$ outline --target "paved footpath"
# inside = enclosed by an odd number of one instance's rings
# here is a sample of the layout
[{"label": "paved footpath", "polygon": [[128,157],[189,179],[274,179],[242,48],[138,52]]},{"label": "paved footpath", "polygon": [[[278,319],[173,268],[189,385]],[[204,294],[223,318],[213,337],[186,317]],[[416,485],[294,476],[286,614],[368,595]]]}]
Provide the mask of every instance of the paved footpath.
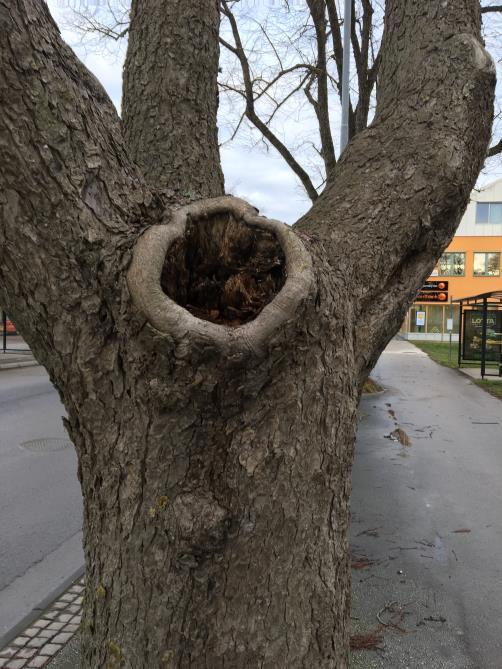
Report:
[{"label": "paved footpath", "polygon": [[394,340],[383,354],[372,376],[387,389],[382,395],[363,398],[353,478],[352,515],[353,585],[353,632],[375,631],[383,635],[383,652],[354,653],[354,668],[502,669],[502,402],[483,391],[457,371],[439,366],[409,342]]},{"label": "paved footpath", "polygon": [[0,349],[0,371],[4,370],[35,366],[38,365],[28,346],[20,336],[8,336],[6,343],[6,350]]},{"label": "paved footpath", "polygon": [[[34,621],[16,637],[7,646],[0,650],[0,669],[41,669],[47,666],[51,659],[58,654],[75,635],[81,622],[81,611],[84,587],[83,579],[81,578],[45,610],[38,619]],[[78,663],[70,665],[71,669],[77,669]]]},{"label": "paved footpath", "polygon": [[[502,402],[481,390],[462,374],[439,366],[406,341],[392,341],[380,360],[373,376],[387,389],[382,394],[365,397],[362,402],[353,480],[351,545],[353,557],[353,634],[375,633],[381,651],[354,652],[351,663],[352,669],[502,669]],[[80,594],[72,589],[67,613],[53,606],[41,618],[42,625],[33,624],[13,645],[33,654],[28,659],[19,654],[18,664],[0,660],[0,669],[75,669],[78,665],[78,636],[74,636],[53,660],[34,648],[53,647],[63,640],[53,622],[76,626],[79,612]],[[50,639],[39,646],[29,638]]]}]

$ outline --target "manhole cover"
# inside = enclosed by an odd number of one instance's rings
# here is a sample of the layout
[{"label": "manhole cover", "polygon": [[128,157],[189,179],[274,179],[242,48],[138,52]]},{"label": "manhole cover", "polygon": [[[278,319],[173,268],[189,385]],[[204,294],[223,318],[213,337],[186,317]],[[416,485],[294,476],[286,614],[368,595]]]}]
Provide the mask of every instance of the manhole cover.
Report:
[{"label": "manhole cover", "polygon": [[42,453],[62,450],[71,447],[72,443],[69,439],[61,438],[42,438],[28,441],[21,443],[21,447],[33,452]]}]

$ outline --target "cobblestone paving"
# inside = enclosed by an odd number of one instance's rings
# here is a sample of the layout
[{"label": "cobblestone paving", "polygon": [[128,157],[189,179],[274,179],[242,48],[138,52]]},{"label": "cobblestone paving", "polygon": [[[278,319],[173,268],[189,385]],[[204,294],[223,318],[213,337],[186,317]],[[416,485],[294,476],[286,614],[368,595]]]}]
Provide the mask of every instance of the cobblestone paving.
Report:
[{"label": "cobblestone paving", "polygon": [[72,637],[78,629],[81,621],[81,612],[84,587],[83,578],[74,584],[35,621],[6,647],[0,650],[0,669],[42,669],[63,647]]}]

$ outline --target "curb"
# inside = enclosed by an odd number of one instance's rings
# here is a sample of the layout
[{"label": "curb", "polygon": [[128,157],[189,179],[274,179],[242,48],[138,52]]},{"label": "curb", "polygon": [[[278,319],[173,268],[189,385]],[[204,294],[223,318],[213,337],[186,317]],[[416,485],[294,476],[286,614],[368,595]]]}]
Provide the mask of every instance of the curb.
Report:
[{"label": "curb", "polygon": [[61,583],[50,593],[39,602],[31,611],[0,637],[0,650],[9,645],[11,641],[15,638],[41,616],[42,612],[49,608],[53,602],[59,598],[68,588],[85,574],[85,567],[83,564]]},{"label": "curb", "polygon": [[38,366],[40,365],[37,361],[33,360],[33,361],[18,362],[6,363],[4,364],[0,363],[0,371],[27,367]]}]

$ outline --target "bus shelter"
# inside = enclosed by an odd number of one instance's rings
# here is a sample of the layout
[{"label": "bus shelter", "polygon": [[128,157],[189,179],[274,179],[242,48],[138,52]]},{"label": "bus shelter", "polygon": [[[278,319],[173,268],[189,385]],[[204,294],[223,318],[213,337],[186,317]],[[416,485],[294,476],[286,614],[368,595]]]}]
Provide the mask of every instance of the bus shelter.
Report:
[{"label": "bus shelter", "polygon": [[451,301],[460,305],[458,363],[460,368],[463,363],[479,363],[481,368],[481,377],[490,376],[502,376],[502,291],[495,291]]}]

